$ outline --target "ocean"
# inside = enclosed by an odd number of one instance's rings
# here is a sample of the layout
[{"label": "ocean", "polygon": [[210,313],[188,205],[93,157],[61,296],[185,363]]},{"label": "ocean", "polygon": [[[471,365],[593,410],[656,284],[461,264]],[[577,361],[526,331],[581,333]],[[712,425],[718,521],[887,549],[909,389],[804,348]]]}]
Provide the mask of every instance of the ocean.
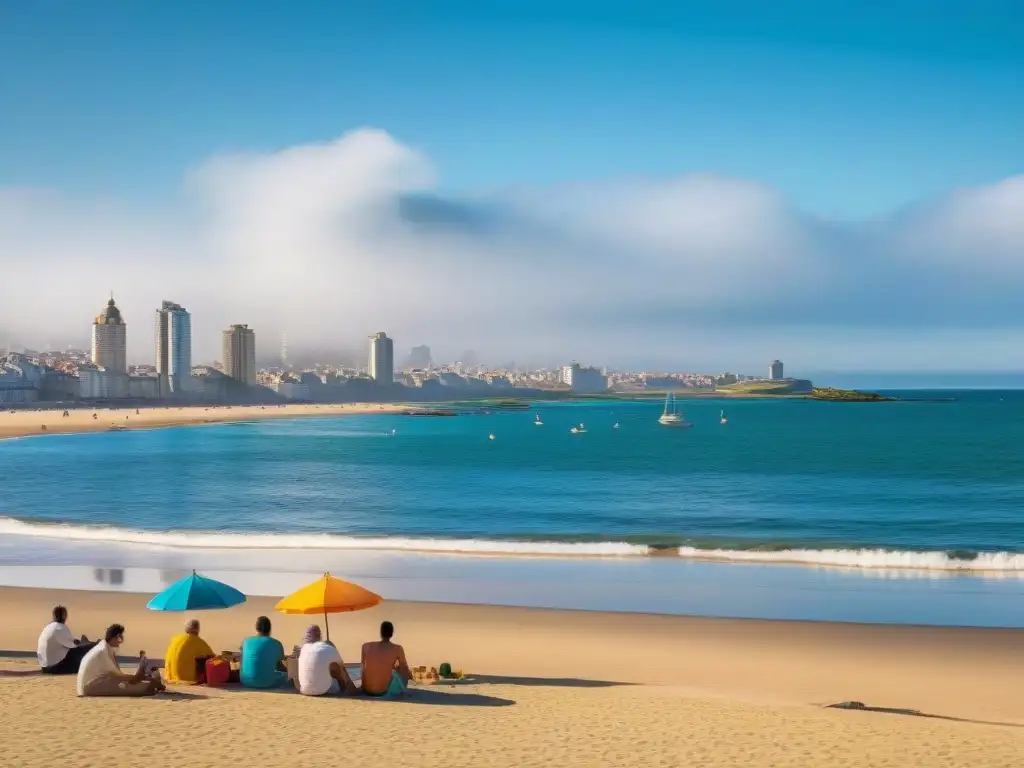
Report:
[{"label": "ocean", "polygon": [[[1020,601],[1024,577],[1024,391],[899,391],[900,403],[834,403],[779,399],[679,400],[693,429],[659,426],[660,403],[606,401],[536,405],[530,410],[439,418],[380,415],[312,418],[111,433],[37,437],[0,442],[0,564],[182,568],[195,567],[299,573],[323,567],[406,585],[394,596],[488,602],[481,579],[505,602],[546,606],[878,621],[911,620],[940,623],[1024,625]],[[697,600],[689,592],[699,583],[714,591],[733,583],[733,597]],[[844,610],[831,603],[846,585],[854,585],[861,608]],[[772,583],[771,609],[749,597]]]}]

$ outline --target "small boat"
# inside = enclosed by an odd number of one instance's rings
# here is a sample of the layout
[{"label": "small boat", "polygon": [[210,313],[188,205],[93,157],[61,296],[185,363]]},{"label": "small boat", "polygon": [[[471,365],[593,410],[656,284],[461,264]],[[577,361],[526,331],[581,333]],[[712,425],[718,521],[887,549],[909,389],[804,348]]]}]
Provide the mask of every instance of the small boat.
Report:
[{"label": "small boat", "polygon": [[489,435],[489,440],[493,440],[495,439],[495,435],[492,433],[490,434]]},{"label": "small boat", "polygon": [[586,433],[586,429],[583,423],[578,424],[580,425],[571,428],[570,431],[573,434],[579,434]]},{"label": "small boat", "polygon": [[537,414],[535,418],[535,422],[534,422],[536,426],[540,426],[544,425],[539,414]]},{"label": "small boat", "polygon": [[685,428],[693,427],[691,423],[685,421],[682,413],[677,410],[675,396],[671,392],[667,394],[663,413],[658,420],[661,425]]},{"label": "small boat", "polygon": [[728,423],[728,419],[726,417],[724,413],[724,410],[722,410],[720,416],[720,424],[724,424],[723,425]]}]

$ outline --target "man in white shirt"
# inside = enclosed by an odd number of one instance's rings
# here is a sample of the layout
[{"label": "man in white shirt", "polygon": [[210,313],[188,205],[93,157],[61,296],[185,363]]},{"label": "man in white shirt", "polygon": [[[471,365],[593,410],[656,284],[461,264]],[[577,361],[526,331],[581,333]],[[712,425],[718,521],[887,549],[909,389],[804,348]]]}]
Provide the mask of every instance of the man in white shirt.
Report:
[{"label": "man in white shirt", "polygon": [[301,694],[313,696],[328,695],[355,694],[359,692],[347,672],[339,652],[332,644],[322,641],[321,631],[318,625],[311,625],[306,631],[304,644],[300,650],[298,661],[298,689]]},{"label": "man in white shirt", "polygon": [[74,638],[66,624],[67,618],[67,608],[57,605],[52,612],[53,621],[44,628],[38,640],[37,655],[42,672],[49,674],[77,674],[82,659],[96,644],[83,635],[80,639]]},{"label": "man in white shirt", "polygon": [[142,696],[154,694],[166,689],[158,676],[147,680],[148,670],[143,658],[134,676],[122,672],[116,659],[116,651],[124,641],[124,627],[115,623],[106,630],[104,641],[97,643],[83,658],[79,669],[77,681],[77,696]]}]

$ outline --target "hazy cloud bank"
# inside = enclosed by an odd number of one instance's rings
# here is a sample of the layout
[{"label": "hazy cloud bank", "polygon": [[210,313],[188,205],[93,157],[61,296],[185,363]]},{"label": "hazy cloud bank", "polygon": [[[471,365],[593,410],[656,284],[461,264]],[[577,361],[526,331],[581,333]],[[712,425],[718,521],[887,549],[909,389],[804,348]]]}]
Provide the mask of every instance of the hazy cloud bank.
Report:
[{"label": "hazy cloud bank", "polygon": [[823,367],[841,365],[951,367],[998,364],[1006,343],[1019,343],[1024,327],[1018,296],[1024,287],[1024,175],[928,201],[878,221],[824,221],[793,209],[777,191],[756,182],[705,175],[540,189],[513,189],[458,199],[439,195],[430,160],[380,131],[360,130],[328,143],[213,158],[185,174],[182,202],[175,210],[141,211],[122,201],[81,201],[38,190],[0,189],[0,336],[31,345],[84,343],[90,323],[112,288],[129,324],[130,355],[141,362],[152,357],[152,312],[163,298],[180,302],[192,312],[196,360],[216,357],[220,328],[243,321],[257,329],[259,346],[276,348],[283,330],[295,345],[350,346],[381,328],[396,338],[400,356],[413,344],[426,343],[446,357],[472,347],[490,359],[550,362],[574,357],[612,365],[743,368],[778,355]]}]

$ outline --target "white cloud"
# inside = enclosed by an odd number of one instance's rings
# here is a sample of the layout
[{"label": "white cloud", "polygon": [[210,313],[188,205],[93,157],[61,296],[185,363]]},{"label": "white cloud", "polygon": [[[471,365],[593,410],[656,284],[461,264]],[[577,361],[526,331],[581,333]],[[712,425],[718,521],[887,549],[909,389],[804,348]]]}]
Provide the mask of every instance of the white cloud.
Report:
[{"label": "white cloud", "polygon": [[[705,175],[493,193],[485,197],[453,200],[434,193],[434,172],[427,158],[379,131],[362,130],[322,144],[212,158],[185,175],[183,204],[172,211],[140,211],[120,202],[71,200],[46,191],[0,189],[0,333],[27,344],[84,342],[90,322],[112,288],[128,321],[132,356],[141,361],[151,356],[153,309],[166,297],[192,310],[196,358],[215,357],[220,328],[243,321],[257,329],[259,347],[274,348],[283,329],[295,344],[351,346],[380,328],[395,336],[400,348],[423,342],[450,356],[470,346],[493,358],[550,361],[576,356],[613,364],[739,367],[792,350],[806,356],[817,346],[831,359],[877,338],[880,329],[891,328],[913,353],[908,366],[947,358],[949,351],[937,338],[989,338],[1021,329],[1016,296],[1024,286],[1024,176],[984,188],[957,192],[880,222],[827,222],[796,212],[777,191],[758,183]],[[916,333],[935,342],[911,344]]]}]

